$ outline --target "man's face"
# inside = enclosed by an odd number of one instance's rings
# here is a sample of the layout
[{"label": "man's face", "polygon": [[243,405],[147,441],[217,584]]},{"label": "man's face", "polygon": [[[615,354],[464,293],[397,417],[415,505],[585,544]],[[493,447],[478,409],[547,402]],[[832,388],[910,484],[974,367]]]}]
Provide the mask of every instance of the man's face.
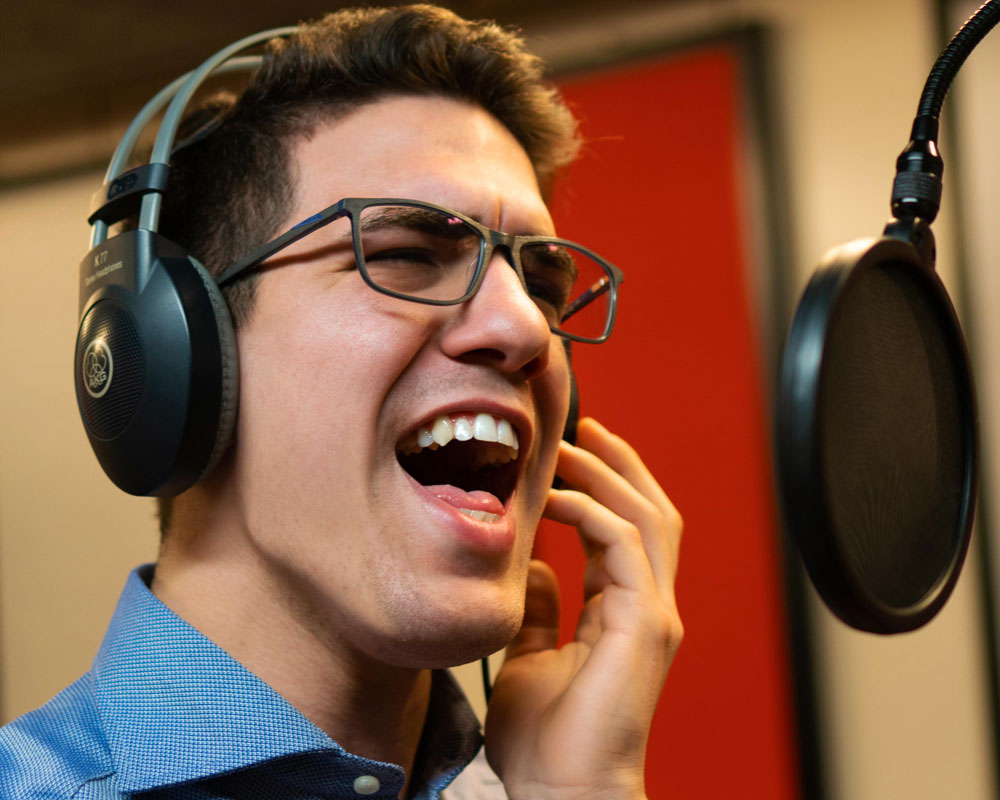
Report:
[{"label": "man's face", "polygon": [[[568,404],[568,370],[562,346],[502,255],[494,254],[478,294],[465,304],[441,308],[381,295],[364,284],[345,236],[348,225],[339,221],[285,249],[261,275],[252,317],[238,333],[242,396],[230,491],[248,586],[265,586],[295,619],[330,646],[355,648],[388,664],[435,666],[466,662],[504,645],[520,625],[526,572],[533,536],[546,498]],[[319,129],[292,148],[298,185],[286,228],[344,197],[394,197],[426,201],[464,213],[490,227],[513,233],[552,234],[552,224],[527,156],[510,133],[482,109],[444,98],[392,97],[364,107]],[[401,466],[399,451],[419,448],[419,429],[450,423],[463,439],[480,414],[479,425],[510,424],[518,440],[517,461],[499,468],[517,477],[512,489],[496,474],[479,491],[455,488],[450,475],[476,460],[512,454],[508,445],[461,440],[417,454],[435,477],[417,479]]]}]

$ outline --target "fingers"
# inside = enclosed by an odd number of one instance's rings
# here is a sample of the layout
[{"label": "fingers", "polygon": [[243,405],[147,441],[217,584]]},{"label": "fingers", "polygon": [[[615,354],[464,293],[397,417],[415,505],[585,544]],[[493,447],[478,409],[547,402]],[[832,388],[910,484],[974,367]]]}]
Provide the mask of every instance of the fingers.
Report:
[{"label": "fingers", "polygon": [[[684,633],[677,609],[669,564],[655,565],[647,542],[659,542],[667,537],[662,530],[640,531],[639,527],[598,502],[595,498],[576,490],[551,490],[544,515],[549,519],[576,527],[581,537],[594,545],[594,554],[588,561],[588,571],[593,573],[586,585],[585,607],[577,629],[576,640],[593,648],[595,656],[603,641],[609,643],[601,652],[611,661],[628,660],[627,652],[662,654],[666,657],[660,661],[664,675]],[[617,652],[608,657],[608,647]]]},{"label": "fingers", "polygon": [[[560,451],[557,473],[575,489],[588,496],[613,514],[632,524],[638,532],[657,586],[664,597],[672,597],[682,525],[681,516],[633,448],[592,419],[581,419],[578,430],[579,447],[563,444]],[[579,528],[586,541],[593,542],[597,528],[593,517],[580,517],[591,522],[587,529]],[[584,514],[583,509],[577,509],[576,515]],[[591,515],[600,513],[592,509]]]},{"label": "fingers", "polygon": [[[653,581],[650,563],[644,550],[642,538],[637,527],[587,494],[573,490],[550,490],[544,516],[555,521],[575,527],[585,541],[595,545],[603,555],[603,569],[609,581],[631,590],[642,591]],[[587,587],[591,596],[598,587]]]},{"label": "fingers", "polygon": [[594,419],[589,417],[581,420],[578,425],[577,445],[591,452],[627,481],[647,499],[655,504],[668,520],[675,521],[679,528],[681,521],[680,514],[635,450],[622,438],[614,434]]},{"label": "fingers", "polygon": [[556,647],[558,640],[560,613],[560,603],[557,577],[551,567],[543,561],[532,560],[529,564],[524,616],[521,628],[507,647],[506,658],[513,658],[526,654]]}]

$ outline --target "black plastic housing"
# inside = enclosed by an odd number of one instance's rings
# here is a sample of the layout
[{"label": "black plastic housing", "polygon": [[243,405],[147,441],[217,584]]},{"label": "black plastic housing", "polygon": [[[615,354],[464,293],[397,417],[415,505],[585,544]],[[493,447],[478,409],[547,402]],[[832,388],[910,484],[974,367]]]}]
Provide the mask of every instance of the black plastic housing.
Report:
[{"label": "black plastic housing", "polygon": [[128,170],[104,185],[93,195],[88,223],[92,225],[98,220],[110,225],[121,221],[134,214],[138,213],[142,198],[152,192],[164,192],[167,187],[169,175],[168,165],[161,163],[150,163]]},{"label": "black plastic housing", "polygon": [[914,122],[909,143],[896,160],[896,175],[892,186],[891,211],[896,219],[921,219],[929,223],[935,219],[940,208],[944,164],[937,147],[938,125],[936,118],[918,116]]}]

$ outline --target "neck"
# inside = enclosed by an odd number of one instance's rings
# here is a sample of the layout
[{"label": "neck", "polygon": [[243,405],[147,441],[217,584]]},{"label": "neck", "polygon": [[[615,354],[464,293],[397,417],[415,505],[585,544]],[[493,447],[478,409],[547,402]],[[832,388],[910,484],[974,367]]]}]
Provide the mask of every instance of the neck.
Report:
[{"label": "neck", "polygon": [[232,540],[224,546],[209,536],[181,537],[177,525],[158,562],[152,589],[161,601],[271,686],[306,717],[351,753],[376,760],[399,764],[410,776],[427,712],[431,681],[430,671],[386,665],[356,648],[343,636],[334,635],[322,610],[292,579],[247,558],[234,558]]}]

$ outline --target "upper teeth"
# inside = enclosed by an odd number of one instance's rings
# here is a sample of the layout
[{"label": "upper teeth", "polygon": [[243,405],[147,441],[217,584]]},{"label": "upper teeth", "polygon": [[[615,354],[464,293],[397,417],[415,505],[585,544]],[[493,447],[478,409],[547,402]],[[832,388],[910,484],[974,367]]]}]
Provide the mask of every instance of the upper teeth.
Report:
[{"label": "upper teeth", "polygon": [[414,433],[404,438],[399,448],[402,453],[415,453],[426,447],[433,449],[446,445],[453,440],[466,441],[473,439],[486,442],[495,442],[508,446],[516,452],[519,446],[516,432],[508,420],[485,413],[474,414],[439,415],[433,422],[421,427]]}]

